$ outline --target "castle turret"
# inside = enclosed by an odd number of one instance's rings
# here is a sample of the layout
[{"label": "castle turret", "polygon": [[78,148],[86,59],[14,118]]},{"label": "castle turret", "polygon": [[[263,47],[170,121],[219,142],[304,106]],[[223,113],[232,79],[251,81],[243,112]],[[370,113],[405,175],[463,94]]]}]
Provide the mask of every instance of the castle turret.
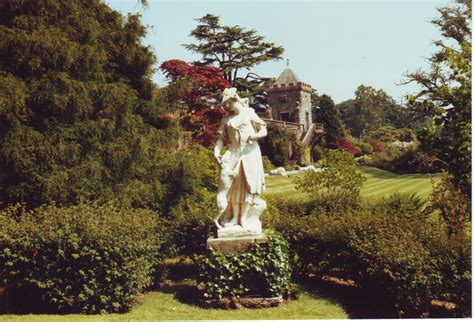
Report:
[{"label": "castle turret", "polygon": [[274,120],[278,120],[303,124],[304,126],[304,131],[307,131],[312,123],[311,97],[312,89],[311,85],[302,82],[294,72],[287,67],[281,74],[273,85],[269,90],[268,95],[268,100],[272,113],[272,117]]}]

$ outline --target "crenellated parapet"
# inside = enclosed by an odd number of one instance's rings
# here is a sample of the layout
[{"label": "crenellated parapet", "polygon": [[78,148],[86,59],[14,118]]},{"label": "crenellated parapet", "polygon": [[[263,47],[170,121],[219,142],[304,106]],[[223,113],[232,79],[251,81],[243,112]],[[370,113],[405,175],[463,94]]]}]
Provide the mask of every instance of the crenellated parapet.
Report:
[{"label": "crenellated parapet", "polygon": [[279,93],[277,92],[296,91],[303,91],[308,93],[311,94],[313,90],[311,85],[308,84],[303,82],[295,82],[297,83],[278,84],[274,84],[269,90],[269,92],[274,92]]}]

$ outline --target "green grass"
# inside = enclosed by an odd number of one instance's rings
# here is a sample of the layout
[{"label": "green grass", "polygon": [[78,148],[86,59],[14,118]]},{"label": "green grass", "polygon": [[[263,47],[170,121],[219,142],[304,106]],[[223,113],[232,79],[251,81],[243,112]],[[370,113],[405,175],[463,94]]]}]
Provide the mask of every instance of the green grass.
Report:
[{"label": "green grass", "polygon": [[[367,179],[364,183],[361,193],[363,197],[373,197],[377,198],[390,195],[395,192],[408,193],[417,193],[420,197],[425,198],[432,192],[432,182],[437,183],[441,179],[441,174],[397,174],[371,167],[362,166],[364,167],[358,167],[358,171],[364,175]],[[299,174],[288,177],[278,176],[267,176],[266,179],[267,190],[266,194],[270,194],[292,198],[307,198],[307,195],[296,190],[293,182],[293,178],[302,174]]]},{"label": "green grass", "polygon": [[302,291],[299,298],[274,308],[229,310],[215,309],[206,309],[177,300],[185,294],[189,295],[189,284],[147,293],[138,303],[134,305],[129,313],[123,314],[93,315],[0,315],[0,321],[46,321],[50,322],[61,321],[119,321],[142,320],[254,320],[263,319],[267,320],[312,319],[348,319],[349,317],[340,304],[334,299],[321,296],[317,291],[307,290]]}]

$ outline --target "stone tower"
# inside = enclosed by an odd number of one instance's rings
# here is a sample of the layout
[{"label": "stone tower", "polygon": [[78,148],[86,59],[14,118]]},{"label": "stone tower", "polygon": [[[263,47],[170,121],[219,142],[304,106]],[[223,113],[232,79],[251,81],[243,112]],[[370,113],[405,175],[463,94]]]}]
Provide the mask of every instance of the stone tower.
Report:
[{"label": "stone tower", "polygon": [[308,130],[312,123],[311,97],[312,89],[311,85],[302,82],[294,72],[290,68],[286,68],[281,74],[273,85],[269,90],[268,95],[268,102],[271,108],[272,119],[277,120],[303,124],[305,133]]}]

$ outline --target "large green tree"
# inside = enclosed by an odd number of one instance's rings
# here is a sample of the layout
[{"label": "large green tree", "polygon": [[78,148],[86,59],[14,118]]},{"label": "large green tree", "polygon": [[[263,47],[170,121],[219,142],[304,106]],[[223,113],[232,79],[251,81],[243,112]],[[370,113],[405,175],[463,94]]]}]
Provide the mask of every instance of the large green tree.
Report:
[{"label": "large green tree", "polygon": [[[239,26],[229,26],[221,24],[219,16],[207,14],[197,19],[198,25],[191,31],[190,36],[194,37],[198,42],[184,45],[187,49],[201,56],[201,60],[194,62],[197,65],[206,65],[220,68],[224,74],[224,78],[233,86],[237,88],[245,96],[252,98],[252,106],[258,109],[264,108],[266,104],[266,91],[272,83],[271,79],[263,77],[251,72],[251,68],[263,62],[274,60],[281,60],[284,50],[282,46],[277,46],[273,43],[264,41],[264,37],[257,34],[255,29],[247,30]],[[246,75],[239,75],[239,71],[247,71]]]},{"label": "large green tree", "polygon": [[411,112],[406,107],[399,104],[390,96],[384,91],[380,89],[378,90],[370,86],[360,85],[355,92],[355,99],[347,100],[335,106],[340,113],[344,123],[354,137],[360,137],[364,134],[385,125],[391,125],[397,128],[409,127],[413,121]]},{"label": "large green tree", "polygon": [[314,118],[315,122],[324,124],[324,136],[326,144],[330,144],[335,142],[339,140],[344,137],[344,131],[341,119],[338,112],[335,108],[334,102],[331,97],[325,94],[318,96],[314,94],[312,96],[312,106]]},{"label": "large green tree", "polygon": [[91,200],[125,199],[134,205],[159,208],[166,196],[166,182],[160,179],[165,175],[162,165],[167,148],[178,143],[178,129],[161,120],[159,107],[151,101],[153,86],[151,79],[152,68],[155,58],[149,48],[140,44],[146,32],[137,15],[130,15],[126,18],[99,0],[40,1],[36,0],[0,1],[0,112],[0,203],[25,202],[29,207],[53,201],[60,205],[73,204],[80,199]]},{"label": "large green tree", "polygon": [[423,131],[420,136],[421,148],[431,154],[435,154],[438,161],[446,165],[453,178],[453,184],[463,191],[467,198],[471,199],[471,108],[472,100],[471,96],[472,74],[471,48],[472,44],[471,26],[472,20],[472,2],[467,0],[458,0],[452,6],[439,8],[440,17],[431,20],[440,30],[444,38],[435,42],[438,49],[429,59],[431,66],[429,71],[420,70],[406,75],[407,79],[406,83],[413,82],[420,85],[421,89],[416,95],[410,96],[410,104],[422,115],[430,115],[434,117],[434,123]]}]

